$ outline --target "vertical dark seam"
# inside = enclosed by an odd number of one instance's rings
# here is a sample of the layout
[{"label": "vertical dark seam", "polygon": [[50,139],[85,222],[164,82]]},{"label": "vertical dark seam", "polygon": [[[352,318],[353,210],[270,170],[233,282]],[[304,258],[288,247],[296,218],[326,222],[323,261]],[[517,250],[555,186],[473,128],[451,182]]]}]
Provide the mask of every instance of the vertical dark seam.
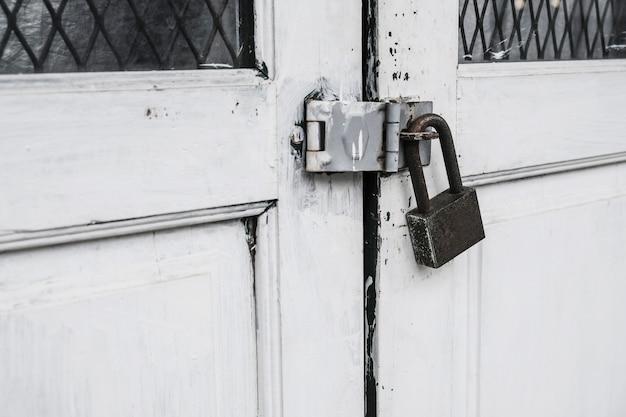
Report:
[{"label": "vertical dark seam", "polygon": [[[378,172],[364,172],[363,177],[363,244],[364,296],[365,340],[364,359],[365,367],[364,371],[365,413],[365,417],[376,417],[377,411],[376,386],[376,379],[374,369],[373,345],[375,338],[376,324],[375,320],[376,312],[376,274],[378,258],[379,208],[379,198],[380,178]],[[378,73],[377,32],[377,17],[378,7],[377,0],[363,0],[362,7],[362,90],[363,100],[372,101],[378,99],[377,82]]]}]

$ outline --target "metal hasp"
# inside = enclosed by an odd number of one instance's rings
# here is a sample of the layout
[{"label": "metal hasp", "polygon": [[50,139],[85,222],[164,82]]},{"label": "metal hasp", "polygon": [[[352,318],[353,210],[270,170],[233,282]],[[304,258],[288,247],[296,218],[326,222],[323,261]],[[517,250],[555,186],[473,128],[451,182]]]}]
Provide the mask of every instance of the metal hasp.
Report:
[{"label": "metal hasp", "polygon": [[[450,128],[442,117],[434,114],[426,114],[412,121],[406,133],[401,133],[418,207],[406,214],[408,227],[417,263],[434,268],[438,268],[483,239],[485,236],[476,192],[473,188],[463,187]],[[431,199],[429,198],[421,162],[419,144],[422,140],[418,133],[425,132],[428,127],[434,128],[439,135],[450,188]]]},{"label": "metal hasp", "polygon": [[[401,130],[419,115],[432,111],[432,102],[356,102],[311,100],[306,102],[306,171],[311,172],[351,172],[370,171],[395,172],[406,166],[399,136]],[[419,146],[423,165],[428,165],[430,160],[430,141],[423,141]]]}]

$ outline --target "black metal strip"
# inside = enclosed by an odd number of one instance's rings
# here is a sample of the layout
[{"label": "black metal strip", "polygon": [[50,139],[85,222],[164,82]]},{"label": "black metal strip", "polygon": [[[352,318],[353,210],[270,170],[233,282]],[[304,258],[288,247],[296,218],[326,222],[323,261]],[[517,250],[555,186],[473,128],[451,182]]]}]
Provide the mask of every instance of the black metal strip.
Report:
[{"label": "black metal strip", "polygon": [[[377,417],[377,384],[374,369],[375,364],[374,349],[374,343],[376,335],[376,287],[379,249],[378,238],[380,227],[379,211],[380,183],[380,174],[376,172],[363,172],[363,240],[364,294],[365,341],[365,367],[364,371],[365,413],[365,417]],[[378,29],[377,24],[378,0],[363,0],[362,9],[362,47],[363,101],[374,101],[378,99],[378,85],[377,85],[379,58],[377,44]]]}]

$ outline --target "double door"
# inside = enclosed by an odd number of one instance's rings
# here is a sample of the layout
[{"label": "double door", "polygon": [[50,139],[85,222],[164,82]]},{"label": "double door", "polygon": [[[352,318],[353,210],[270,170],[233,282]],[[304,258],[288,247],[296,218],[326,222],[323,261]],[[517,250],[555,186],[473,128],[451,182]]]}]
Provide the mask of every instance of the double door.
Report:
[{"label": "double door", "polygon": [[[450,2],[273,1],[255,1],[255,68],[223,70],[1,75],[0,265],[0,403],[7,414],[18,416],[117,415],[347,416],[424,414],[469,416],[591,414],[602,404],[602,415],[620,415],[624,377],[622,318],[624,228],[626,208],[624,121],[619,109],[626,67],[621,60],[459,64],[458,3]],[[404,97],[427,102],[452,125],[465,184],[477,187],[487,239],[440,270],[432,270],[415,265],[403,215],[415,205],[408,174],[310,174],[305,171],[301,140],[305,96],[352,101]],[[446,186],[436,143],[427,176],[432,194]]]}]

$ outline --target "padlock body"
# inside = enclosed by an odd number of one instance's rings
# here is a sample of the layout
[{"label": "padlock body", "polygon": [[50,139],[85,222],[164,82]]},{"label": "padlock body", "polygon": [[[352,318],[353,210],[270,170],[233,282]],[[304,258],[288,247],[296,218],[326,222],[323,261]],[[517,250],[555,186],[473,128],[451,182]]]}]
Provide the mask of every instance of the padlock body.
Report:
[{"label": "padlock body", "polygon": [[447,190],[431,199],[432,210],[428,213],[419,213],[417,208],[406,214],[411,239],[417,263],[431,267],[438,268],[486,237],[485,236],[476,193],[474,189],[465,187],[462,193],[452,194]]}]

